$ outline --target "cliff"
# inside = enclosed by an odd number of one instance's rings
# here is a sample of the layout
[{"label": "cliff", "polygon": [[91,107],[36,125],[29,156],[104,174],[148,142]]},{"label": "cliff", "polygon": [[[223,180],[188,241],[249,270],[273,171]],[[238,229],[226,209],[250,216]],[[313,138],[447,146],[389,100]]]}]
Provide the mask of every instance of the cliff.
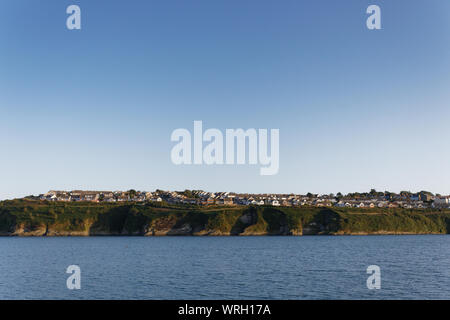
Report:
[{"label": "cliff", "polygon": [[328,235],[363,234],[443,234],[450,233],[450,211],[440,210],[371,209],[352,209],[289,207],[273,207],[269,206],[253,207],[196,207],[133,203],[128,203],[52,202],[26,200],[0,201],[0,236],[90,236],[113,235],[158,236],[192,235],[196,236],[263,235]]}]

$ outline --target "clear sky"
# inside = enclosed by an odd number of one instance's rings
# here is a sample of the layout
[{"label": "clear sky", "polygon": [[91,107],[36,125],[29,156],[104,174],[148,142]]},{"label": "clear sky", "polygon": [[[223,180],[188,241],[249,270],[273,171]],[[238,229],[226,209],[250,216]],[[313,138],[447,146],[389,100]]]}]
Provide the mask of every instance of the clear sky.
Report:
[{"label": "clear sky", "polygon": [[[162,1],[116,0],[1,0],[0,7],[0,199],[43,193],[51,189],[153,190],[157,188],[174,190],[199,189],[214,191],[301,193],[311,192],[320,193],[378,190],[422,190],[450,194],[450,0],[405,1],[323,0],[166,0]],[[259,176],[259,166],[176,166],[170,161],[171,133],[176,128],[192,129],[194,120],[202,120],[204,128],[280,128],[280,169],[276,176]],[[72,4],[80,5],[82,12],[82,30],[71,31],[66,28],[66,8]],[[382,12],[382,30],[367,30],[365,9],[371,4],[380,5]]]}]

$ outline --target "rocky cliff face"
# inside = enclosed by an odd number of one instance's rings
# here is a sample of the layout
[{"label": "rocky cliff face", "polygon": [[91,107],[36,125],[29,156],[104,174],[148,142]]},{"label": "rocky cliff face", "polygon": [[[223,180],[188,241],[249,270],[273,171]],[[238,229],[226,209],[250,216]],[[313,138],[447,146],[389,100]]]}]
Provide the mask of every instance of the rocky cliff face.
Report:
[{"label": "rocky cliff face", "polygon": [[151,219],[143,219],[143,224],[127,223],[135,218],[131,215],[116,226],[111,225],[114,219],[113,214],[109,217],[111,221],[103,221],[105,217],[98,219],[89,219],[73,221],[39,223],[27,221],[12,223],[7,230],[0,231],[0,236],[106,236],[110,235],[117,236],[123,235],[134,236],[231,236],[242,235],[246,236],[259,235],[303,235],[302,228],[292,227],[284,216],[271,225],[264,218],[258,210],[251,208],[233,214],[225,219],[227,223],[216,225],[214,220],[219,220],[227,213],[205,215],[205,219],[195,219],[188,213],[183,215],[169,214],[162,214]]},{"label": "rocky cliff face", "polygon": [[0,236],[119,236],[123,235],[132,236],[227,236],[282,235],[361,234],[418,234],[447,233],[450,228],[450,212],[408,212],[398,211],[369,213],[316,208],[232,207],[199,208],[157,207],[131,204],[125,205],[48,203],[19,201],[15,202],[0,203]]}]

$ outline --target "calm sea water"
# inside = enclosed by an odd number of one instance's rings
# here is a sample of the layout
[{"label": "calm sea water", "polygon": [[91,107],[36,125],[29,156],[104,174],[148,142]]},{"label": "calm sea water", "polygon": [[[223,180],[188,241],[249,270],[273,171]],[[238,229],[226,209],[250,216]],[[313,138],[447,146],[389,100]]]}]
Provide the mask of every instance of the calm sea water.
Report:
[{"label": "calm sea water", "polygon": [[[0,238],[0,299],[401,299],[450,299],[450,236],[440,235],[426,236],[333,236],[291,237],[101,237],[35,238]],[[81,269],[81,290],[67,290],[65,269],[70,265],[78,265]],[[376,264],[381,267],[381,290],[368,290],[366,284],[367,276],[367,266]]]}]

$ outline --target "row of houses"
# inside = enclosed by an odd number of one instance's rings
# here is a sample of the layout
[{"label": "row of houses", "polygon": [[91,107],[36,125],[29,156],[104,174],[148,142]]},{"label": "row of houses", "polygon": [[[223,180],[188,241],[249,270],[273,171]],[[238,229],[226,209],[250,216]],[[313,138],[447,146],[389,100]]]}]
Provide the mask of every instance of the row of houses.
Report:
[{"label": "row of houses", "polygon": [[433,208],[450,208],[450,196],[434,196],[430,197],[429,192],[424,196],[420,194],[413,194],[408,197],[401,195],[377,195],[361,197],[341,196],[336,196],[332,194],[326,195],[316,195],[310,194],[306,195],[286,194],[240,194],[228,192],[224,192],[188,191],[167,191],[157,190],[153,192],[137,191],[133,190],[125,191],[84,191],[80,190],[68,191],[57,191],[53,190],[39,196],[40,200],[55,201],[80,201],[103,202],[125,202],[129,201],[138,202],[160,202],[164,201],[171,204],[210,205],[260,205],[283,206],[300,206],[333,207],[372,208],[406,208],[410,209]]},{"label": "row of houses", "polygon": [[79,201],[102,202],[122,202],[133,201],[137,202],[152,201],[162,202],[162,198],[151,192],[134,192],[126,191],[128,192],[118,191],[84,191],[80,190],[68,191],[56,191],[52,190],[48,192],[39,196],[39,200],[56,201]]}]

